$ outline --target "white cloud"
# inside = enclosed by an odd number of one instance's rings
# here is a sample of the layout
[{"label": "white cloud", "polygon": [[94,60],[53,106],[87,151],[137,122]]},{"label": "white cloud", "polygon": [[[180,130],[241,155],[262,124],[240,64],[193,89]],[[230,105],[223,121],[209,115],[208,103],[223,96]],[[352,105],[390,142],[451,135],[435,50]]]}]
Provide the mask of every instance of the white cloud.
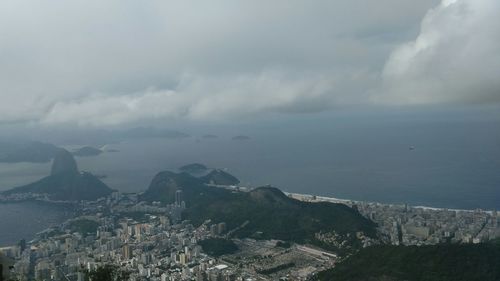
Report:
[{"label": "white cloud", "polygon": [[334,104],[349,104],[353,102],[348,96],[336,93],[335,89],[350,87],[349,83],[357,84],[366,82],[366,77],[362,74],[352,75],[341,80],[337,80],[333,77],[312,73],[296,73],[292,75],[288,72],[276,70],[249,75],[220,75],[216,76],[184,75],[177,88],[173,90],[150,89],[132,94],[120,95],[94,94],[80,99],[61,102],[56,102],[46,114],[42,117],[41,122],[45,124],[61,124],[74,123],[85,126],[98,126],[115,125],[151,119],[160,119],[169,120],[182,118],[194,120],[210,119],[215,120],[230,117],[250,116],[261,113],[272,111],[284,111],[291,112],[316,111],[327,108]]},{"label": "white cloud", "polygon": [[[114,125],[153,120],[224,118],[254,115],[272,111],[287,112],[319,111],[347,105],[368,103],[371,90],[379,86],[381,70],[391,50],[401,42],[413,38],[424,13],[438,1],[389,0],[371,1],[357,0],[343,1],[317,0],[240,1],[220,0],[207,2],[170,0],[135,1],[129,0],[85,0],[65,1],[43,0],[3,0],[0,4],[0,122],[14,122],[26,120],[46,124],[76,124],[98,126]],[[393,66],[391,61],[404,60],[403,52],[413,56],[411,51],[397,51],[387,65],[385,79],[392,85],[404,85],[409,73],[425,72],[428,60],[435,60],[432,54]],[[446,38],[440,39],[441,32],[453,31],[454,16],[436,16],[447,7],[440,7],[427,14],[421,36],[431,49],[441,50]],[[460,44],[461,40],[471,40],[457,35],[445,35]],[[481,24],[496,22],[489,13]],[[459,23],[463,26],[479,27],[478,23]],[[478,18],[463,11],[463,16],[471,20]],[[426,30],[432,30],[438,25],[436,38]],[[480,46],[495,46],[496,38],[489,38],[492,42]],[[444,66],[456,52],[441,60]],[[488,36],[474,35],[476,39],[484,41]],[[488,65],[493,72],[497,70],[492,62]],[[498,30],[494,25],[486,34]],[[476,74],[470,83],[479,81]],[[479,0],[482,4],[494,1]]]},{"label": "white cloud", "polygon": [[500,80],[498,76],[500,72],[500,2],[495,0],[443,0],[441,4],[427,13],[421,24],[421,32],[415,40],[403,44],[390,55],[383,72],[384,84],[384,94],[377,97],[377,101],[382,103],[415,104],[442,103],[487,103],[500,101]]}]

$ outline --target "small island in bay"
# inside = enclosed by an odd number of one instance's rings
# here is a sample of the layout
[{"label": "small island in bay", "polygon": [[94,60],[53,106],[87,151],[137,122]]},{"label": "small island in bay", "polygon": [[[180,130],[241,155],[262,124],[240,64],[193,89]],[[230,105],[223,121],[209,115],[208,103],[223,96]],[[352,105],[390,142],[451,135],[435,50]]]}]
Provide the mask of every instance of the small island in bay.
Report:
[{"label": "small island in bay", "polygon": [[85,146],[83,147],[82,147],[73,151],[72,154],[76,156],[83,157],[96,156],[102,154],[103,152],[102,150],[91,146]]},{"label": "small island in bay", "polygon": [[234,136],[232,139],[232,140],[237,141],[244,141],[252,139],[248,136],[244,135],[237,135],[239,136]]},{"label": "small island in bay", "polygon": [[202,138],[205,139],[217,139],[218,137],[217,135],[209,134],[205,134],[207,135],[203,135]]}]

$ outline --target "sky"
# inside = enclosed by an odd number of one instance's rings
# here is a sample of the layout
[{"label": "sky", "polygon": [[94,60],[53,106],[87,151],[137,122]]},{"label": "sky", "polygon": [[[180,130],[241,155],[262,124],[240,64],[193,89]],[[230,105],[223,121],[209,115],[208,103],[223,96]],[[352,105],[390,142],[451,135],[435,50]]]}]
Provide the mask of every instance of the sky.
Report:
[{"label": "sky", "polygon": [[95,128],[173,122],[217,122],[261,117],[270,114],[292,115],[359,108],[385,107],[400,110],[405,107],[491,105],[500,101],[500,0],[408,0],[350,1],[248,0],[183,1],[81,0],[70,1],[50,0],[2,0],[0,6],[0,124],[27,124],[50,127],[71,126]]}]

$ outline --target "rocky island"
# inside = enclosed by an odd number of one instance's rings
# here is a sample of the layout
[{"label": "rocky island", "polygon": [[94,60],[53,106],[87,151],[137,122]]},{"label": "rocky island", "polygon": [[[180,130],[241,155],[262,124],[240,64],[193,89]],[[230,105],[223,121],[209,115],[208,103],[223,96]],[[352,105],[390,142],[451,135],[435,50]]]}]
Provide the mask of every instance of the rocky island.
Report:
[{"label": "rocky island", "polygon": [[96,156],[102,154],[103,152],[102,150],[91,146],[86,146],[82,147],[73,151],[72,154],[75,156],[83,157],[92,156]]},{"label": "rocky island", "polygon": [[59,149],[53,161],[52,167],[50,175],[30,184],[13,188],[2,193],[3,196],[9,198],[44,198],[51,201],[69,201],[94,200],[111,194],[113,190],[95,176],[87,172],[79,172],[77,166],[76,162],[71,153],[64,149]]}]

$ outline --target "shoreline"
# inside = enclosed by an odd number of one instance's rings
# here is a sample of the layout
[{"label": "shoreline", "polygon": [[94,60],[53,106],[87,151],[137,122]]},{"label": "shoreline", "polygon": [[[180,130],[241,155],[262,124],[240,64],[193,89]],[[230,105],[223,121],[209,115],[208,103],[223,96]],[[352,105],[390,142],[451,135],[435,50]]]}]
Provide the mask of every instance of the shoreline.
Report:
[{"label": "shoreline", "polygon": [[[298,200],[313,202],[327,202],[344,204],[352,207],[353,204],[375,204],[391,206],[403,206],[407,205],[413,208],[428,210],[443,211],[469,212],[480,211],[490,213],[495,212],[495,209],[484,209],[480,208],[472,209],[450,208],[421,205],[412,205],[408,203],[385,203],[374,201],[368,201],[339,198],[335,197],[302,193],[285,191],[280,189],[284,194]],[[34,198],[25,198],[27,199],[13,200],[0,200],[0,204],[10,204],[32,202],[49,205],[56,206],[75,207],[79,205],[79,202],[42,200]],[[231,190],[237,189],[241,192],[247,192],[253,189],[248,187],[224,186],[209,185],[209,186],[223,188]],[[138,194],[143,192],[131,192]],[[131,193],[129,192],[119,192],[122,193]]]},{"label": "shoreline", "polygon": [[[438,211],[471,212],[480,211],[491,215],[497,210],[471,209],[463,209],[451,208],[435,207],[419,205],[414,206],[409,204],[399,203],[385,203],[369,201],[365,201],[346,199],[327,196],[320,196],[311,194],[281,191],[287,196],[294,199],[306,202],[326,202],[346,205],[350,207],[357,204],[371,204],[403,207],[407,205],[412,208],[433,211]],[[31,199],[15,200],[0,200],[0,204],[13,204],[32,203],[57,207],[75,207],[79,204],[67,202],[49,201],[30,198]],[[0,245],[0,248],[7,248],[15,246],[15,245]],[[220,187],[228,189],[234,189],[237,187],[231,186]],[[241,192],[248,192],[248,190],[246,191],[238,190]],[[40,232],[46,231],[45,229]]]},{"label": "shoreline", "polygon": [[407,205],[412,208],[428,210],[437,211],[444,211],[467,212],[473,212],[478,211],[485,212],[491,214],[497,210],[488,210],[479,208],[475,209],[463,209],[453,208],[437,207],[418,205],[414,205],[402,203],[384,203],[372,201],[366,201],[346,199],[339,198],[326,196],[321,196],[309,194],[292,192],[287,192],[283,191],[284,194],[292,198],[303,201],[316,202],[327,202],[343,204],[347,205],[351,207],[354,204],[375,204],[391,206],[403,206]]}]

